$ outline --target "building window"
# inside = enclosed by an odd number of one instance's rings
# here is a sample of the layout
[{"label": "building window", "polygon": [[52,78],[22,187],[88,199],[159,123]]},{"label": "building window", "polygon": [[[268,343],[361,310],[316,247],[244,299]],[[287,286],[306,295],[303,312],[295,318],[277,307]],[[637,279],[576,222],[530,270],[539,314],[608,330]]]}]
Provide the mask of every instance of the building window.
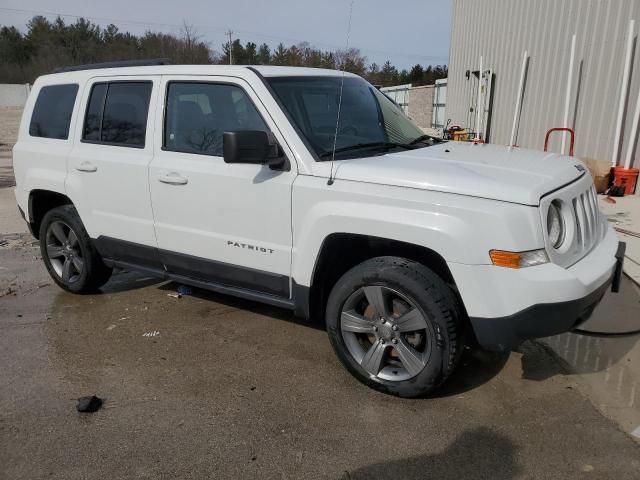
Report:
[{"label": "building window", "polygon": [[41,88],[33,110],[29,128],[29,134],[34,137],[39,137],[64,140],[68,139],[71,118],[78,90],[78,84],[68,84],[66,85],[54,85]]},{"label": "building window", "polygon": [[83,132],[83,141],[93,143],[143,148],[145,144],[146,129],[152,82],[146,81],[142,82],[121,82],[99,83],[93,85],[87,108]]}]

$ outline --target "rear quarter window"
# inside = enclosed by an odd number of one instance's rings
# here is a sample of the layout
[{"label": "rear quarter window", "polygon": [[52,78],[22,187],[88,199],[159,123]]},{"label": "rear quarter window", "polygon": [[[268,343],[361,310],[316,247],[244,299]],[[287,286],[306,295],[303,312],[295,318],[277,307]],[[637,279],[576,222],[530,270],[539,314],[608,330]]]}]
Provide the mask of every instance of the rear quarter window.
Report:
[{"label": "rear quarter window", "polygon": [[68,139],[71,118],[78,90],[78,84],[68,84],[64,85],[57,85],[45,86],[40,89],[32,114],[29,127],[29,133],[32,137],[36,137],[65,140]]}]

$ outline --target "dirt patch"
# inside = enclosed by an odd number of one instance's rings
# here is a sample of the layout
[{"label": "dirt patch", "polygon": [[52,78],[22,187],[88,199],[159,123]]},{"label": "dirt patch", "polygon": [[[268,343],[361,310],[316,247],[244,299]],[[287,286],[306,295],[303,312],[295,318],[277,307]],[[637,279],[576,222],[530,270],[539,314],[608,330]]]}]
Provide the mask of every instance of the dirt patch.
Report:
[{"label": "dirt patch", "polygon": [[6,150],[10,151],[17,139],[20,122],[23,110],[22,108],[8,108],[0,108],[0,152]]},{"label": "dirt patch", "polygon": [[12,150],[13,146],[17,140],[19,127],[22,114],[22,108],[0,108],[0,188],[10,187],[15,186],[15,181],[12,163]]},{"label": "dirt patch", "polygon": [[4,168],[0,167],[0,188],[12,187],[16,185],[12,167]]}]

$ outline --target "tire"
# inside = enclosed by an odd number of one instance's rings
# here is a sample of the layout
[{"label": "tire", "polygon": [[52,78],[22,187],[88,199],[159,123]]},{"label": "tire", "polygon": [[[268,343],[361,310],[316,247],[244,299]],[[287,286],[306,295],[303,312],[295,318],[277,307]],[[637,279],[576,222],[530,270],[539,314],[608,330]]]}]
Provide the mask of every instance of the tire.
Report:
[{"label": "tire", "polygon": [[[437,389],[456,368],[464,345],[462,323],[458,302],[450,287],[437,275],[422,264],[398,257],[377,257],[361,263],[344,274],[334,286],[329,296],[326,312],[327,329],[331,344],[339,359],[351,374],[368,386],[385,393],[408,398],[425,396]],[[378,310],[386,310],[385,314],[378,316]]]},{"label": "tire", "polygon": [[64,205],[53,209],[46,213],[41,223],[39,235],[41,253],[46,267],[53,280],[63,289],[73,293],[86,293],[93,292],[106,283],[111,276],[112,270],[104,264],[91,239],[86,231],[74,206],[70,205]]}]

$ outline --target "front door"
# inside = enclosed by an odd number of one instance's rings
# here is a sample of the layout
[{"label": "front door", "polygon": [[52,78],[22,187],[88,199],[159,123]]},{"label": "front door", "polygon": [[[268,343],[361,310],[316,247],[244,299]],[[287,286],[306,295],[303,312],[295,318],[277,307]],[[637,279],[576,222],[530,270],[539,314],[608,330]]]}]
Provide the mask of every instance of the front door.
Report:
[{"label": "front door", "polygon": [[267,165],[225,164],[222,154],[222,132],[238,130],[271,130],[284,148],[281,135],[254,92],[246,82],[236,78],[162,76],[160,97],[166,100],[159,103],[156,121],[156,145],[160,145],[150,165],[149,180],[157,241],[161,257],[168,273],[289,299],[289,281],[292,243],[291,222],[291,186],[296,174],[295,162],[289,162],[289,169],[272,171]]}]

